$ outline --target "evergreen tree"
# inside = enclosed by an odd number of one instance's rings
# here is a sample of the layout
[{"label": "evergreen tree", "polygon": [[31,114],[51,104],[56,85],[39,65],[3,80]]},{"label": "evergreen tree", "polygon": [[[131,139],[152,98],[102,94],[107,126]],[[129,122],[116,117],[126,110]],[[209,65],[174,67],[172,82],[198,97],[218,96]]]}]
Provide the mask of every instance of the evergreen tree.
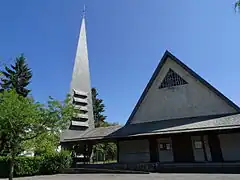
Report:
[{"label": "evergreen tree", "polygon": [[21,56],[17,57],[14,65],[11,65],[11,68],[5,66],[5,70],[1,71],[2,76],[1,79],[1,91],[6,90],[14,89],[17,93],[25,97],[27,96],[30,91],[30,90],[26,88],[30,82],[30,80],[32,77],[32,73],[30,68],[28,68],[28,65],[24,56],[23,55],[19,55]]},{"label": "evergreen tree", "polygon": [[[95,123],[95,126],[96,128],[101,127],[106,127],[111,126],[118,125],[118,123],[110,123],[106,121],[106,117],[103,113],[105,112],[105,106],[103,102],[103,100],[98,97],[98,93],[96,88],[92,88],[92,95],[93,111]],[[111,160],[116,159],[116,154],[117,148],[115,143],[110,142],[107,142],[103,143],[99,143],[93,146],[93,151],[92,158],[96,159],[97,154],[101,154],[103,159],[102,159],[103,161],[107,160]],[[99,160],[98,158],[97,160]]]},{"label": "evergreen tree", "polygon": [[[0,62],[0,69],[1,69],[3,65],[1,61]],[[3,75],[1,71],[0,72],[0,77]]]},{"label": "evergreen tree", "polygon": [[237,0],[235,3],[235,7],[234,7],[236,12],[240,10],[240,0]]},{"label": "evergreen tree", "polygon": [[235,2],[235,8],[238,8],[240,5],[240,0],[239,0]]},{"label": "evergreen tree", "polygon": [[93,108],[93,112],[95,123],[95,127],[100,127],[103,123],[104,125],[104,122],[106,118],[105,114],[104,116],[103,114],[105,110],[105,106],[102,99],[98,98],[98,93],[96,88],[92,88],[92,100]]}]

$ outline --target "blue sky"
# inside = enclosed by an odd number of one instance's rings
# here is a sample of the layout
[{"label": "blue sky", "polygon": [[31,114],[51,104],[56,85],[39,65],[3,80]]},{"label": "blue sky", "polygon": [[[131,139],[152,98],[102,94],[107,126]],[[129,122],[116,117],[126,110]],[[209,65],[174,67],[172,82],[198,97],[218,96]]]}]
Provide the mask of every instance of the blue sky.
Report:
[{"label": "blue sky", "polygon": [[106,114],[111,122],[125,123],[152,74],[166,49],[170,51],[233,101],[240,106],[239,64],[240,66],[239,50],[240,14],[236,14],[233,9],[234,0],[203,0],[199,1],[187,0],[178,1],[174,0],[95,0],[88,1],[80,0],[24,0],[18,1],[14,0],[0,1],[0,60],[6,63],[12,63],[15,57],[22,53],[28,58],[28,62],[33,71],[33,77],[31,87],[32,93],[36,100],[45,103],[49,95],[62,100],[69,89],[82,13],[83,4],[86,4],[87,14],[87,29],[89,56],[92,82],[92,86],[97,87],[101,98],[103,98],[106,106]]}]

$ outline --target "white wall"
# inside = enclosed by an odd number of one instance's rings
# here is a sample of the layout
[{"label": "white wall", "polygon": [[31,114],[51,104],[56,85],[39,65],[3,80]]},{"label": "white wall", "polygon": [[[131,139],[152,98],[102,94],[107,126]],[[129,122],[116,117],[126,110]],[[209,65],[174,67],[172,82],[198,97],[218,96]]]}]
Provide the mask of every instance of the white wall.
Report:
[{"label": "white wall", "polygon": [[236,133],[234,134],[220,134],[219,137],[221,147],[223,158],[226,161],[233,161],[240,160],[240,133]]},{"label": "white wall", "polygon": [[157,140],[158,144],[159,160],[161,162],[173,162],[174,160],[172,148],[170,149],[172,150],[160,150],[160,143],[167,143],[171,144],[171,148],[172,147],[172,143],[171,138],[160,138]]},{"label": "white wall", "polygon": [[149,162],[150,160],[149,144],[148,140],[131,140],[127,141],[120,141],[119,144],[119,162],[122,163],[140,162]]},{"label": "white wall", "polygon": [[[169,58],[164,65],[158,75],[148,92],[137,111],[131,122],[132,123],[138,123],[163,120],[175,118],[192,117],[197,116],[219,114],[236,112],[236,110],[231,107],[224,101],[213,92],[211,91],[187,72],[183,69],[174,61]],[[171,88],[167,88],[159,89],[159,87],[170,67],[173,70],[185,80],[189,84],[178,86]]]}]

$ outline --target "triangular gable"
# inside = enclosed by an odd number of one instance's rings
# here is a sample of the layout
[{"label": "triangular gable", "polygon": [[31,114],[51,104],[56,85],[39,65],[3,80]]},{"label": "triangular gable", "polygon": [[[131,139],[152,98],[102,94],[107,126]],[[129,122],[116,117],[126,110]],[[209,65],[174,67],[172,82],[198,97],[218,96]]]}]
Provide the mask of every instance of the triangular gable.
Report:
[{"label": "triangular gable", "polygon": [[240,112],[240,108],[216,89],[169,52],[167,50],[141,96],[127,122],[127,124],[132,123],[141,123],[145,122],[190,117],[210,115],[234,113]]}]

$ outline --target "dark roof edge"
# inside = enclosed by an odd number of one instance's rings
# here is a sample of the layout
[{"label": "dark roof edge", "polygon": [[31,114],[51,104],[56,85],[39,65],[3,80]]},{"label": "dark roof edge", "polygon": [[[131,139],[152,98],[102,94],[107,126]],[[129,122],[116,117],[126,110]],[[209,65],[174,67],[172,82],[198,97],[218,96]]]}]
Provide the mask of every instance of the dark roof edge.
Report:
[{"label": "dark roof edge", "polygon": [[129,124],[145,97],[148,91],[152,85],[158,74],[165,63],[168,57],[169,57],[184,69],[190,74],[206,86],[223,100],[229,105],[234,108],[237,112],[240,112],[240,107],[238,106],[214,87],[200,76],[195,72],[187,66],[176,57],[168,51],[166,50],[160,62],[154,72],[148,83],[139,99],[132,112],[126,124]]}]

